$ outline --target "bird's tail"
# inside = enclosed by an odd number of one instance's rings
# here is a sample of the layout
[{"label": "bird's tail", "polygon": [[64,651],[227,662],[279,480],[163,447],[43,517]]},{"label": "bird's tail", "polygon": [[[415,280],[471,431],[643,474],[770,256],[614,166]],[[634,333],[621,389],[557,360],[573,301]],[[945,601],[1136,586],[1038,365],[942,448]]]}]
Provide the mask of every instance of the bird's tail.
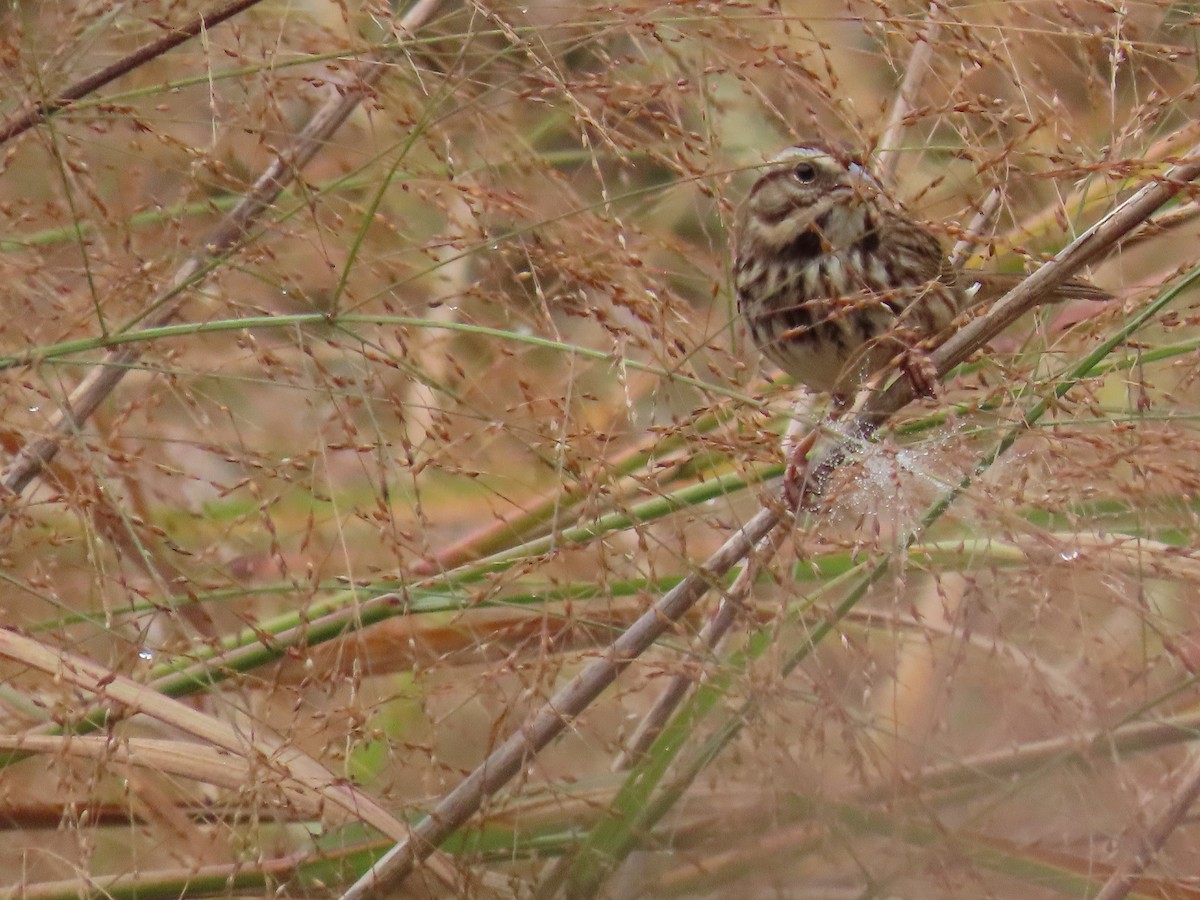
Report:
[{"label": "bird's tail", "polygon": [[[963,290],[971,296],[973,305],[997,300],[1029,276],[1025,273],[1000,273],[965,270],[960,273]],[[1094,301],[1106,301],[1114,298],[1110,293],[1083,279],[1072,278],[1057,287],[1044,302],[1058,302],[1074,299],[1084,299]]]}]

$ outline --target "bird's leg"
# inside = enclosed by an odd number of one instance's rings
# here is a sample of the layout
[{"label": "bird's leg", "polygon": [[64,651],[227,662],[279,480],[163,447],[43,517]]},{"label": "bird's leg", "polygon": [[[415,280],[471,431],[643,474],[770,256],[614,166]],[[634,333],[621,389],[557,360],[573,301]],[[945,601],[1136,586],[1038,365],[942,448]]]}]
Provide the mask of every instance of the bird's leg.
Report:
[{"label": "bird's leg", "polygon": [[793,430],[794,424],[800,421],[799,417],[794,418],[785,437],[783,446],[786,463],[783,482],[784,499],[791,511],[797,513],[810,507],[808,495],[812,486],[809,480],[808,457],[823,429],[835,422],[851,404],[851,396],[835,392],[832,396],[832,409],[820,423],[810,428],[801,435],[800,429]]},{"label": "bird's leg", "polygon": [[787,448],[787,461],[785,469],[783,485],[784,497],[788,507],[795,514],[807,507],[808,479],[808,455],[812,449],[820,432],[819,426],[810,430],[804,437]]},{"label": "bird's leg", "polygon": [[940,379],[929,353],[930,341],[913,328],[898,329],[889,337],[899,347],[899,351],[891,362],[909,383],[917,397],[936,399],[940,393]]},{"label": "bird's leg", "polygon": [[916,396],[935,399],[939,396],[940,383],[937,370],[933,365],[930,356],[919,348],[915,347],[907,350],[902,353],[899,360],[899,367],[902,374],[908,381]]}]

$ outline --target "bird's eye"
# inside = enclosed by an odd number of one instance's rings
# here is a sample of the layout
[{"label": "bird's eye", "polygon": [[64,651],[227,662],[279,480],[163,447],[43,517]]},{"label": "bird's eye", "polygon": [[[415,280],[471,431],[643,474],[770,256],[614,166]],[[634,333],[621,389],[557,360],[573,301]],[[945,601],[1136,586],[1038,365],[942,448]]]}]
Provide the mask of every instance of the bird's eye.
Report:
[{"label": "bird's eye", "polygon": [[794,178],[802,184],[809,184],[816,180],[817,174],[817,170],[811,163],[801,162],[795,166],[792,173]]}]

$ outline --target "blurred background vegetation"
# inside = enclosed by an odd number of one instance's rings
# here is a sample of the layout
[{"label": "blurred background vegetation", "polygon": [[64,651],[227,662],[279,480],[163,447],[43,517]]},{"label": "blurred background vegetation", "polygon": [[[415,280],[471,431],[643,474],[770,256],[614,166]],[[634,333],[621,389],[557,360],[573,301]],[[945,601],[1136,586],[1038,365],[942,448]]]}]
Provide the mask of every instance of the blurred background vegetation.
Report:
[{"label": "blurred background vegetation", "polygon": [[[995,2],[463,3],[445,0],[403,27],[387,3],[256,2],[13,134],[0,151],[0,442],[9,479],[0,526],[0,703],[6,766],[0,773],[0,889],[17,897],[337,896],[558,687],[756,512],[783,466],[779,436],[792,414],[814,422],[822,414],[748,348],[730,296],[728,230],[757,165],[797,139],[836,139],[897,169],[895,193],[950,246],[994,187],[1002,204],[971,265],[1030,271],[1197,144],[1197,8],[1191,3]],[[836,472],[823,509],[800,517],[753,586],[728,640],[707,650],[693,640],[717,602],[710,596],[527,767],[402,888],[405,896],[818,897],[1061,897],[1095,893],[1177,795],[1198,723],[1197,353],[1195,196],[1188,191],[1086,273],[1118,299],[1032,313]],[[7,121],[224,3],[22,3],[0,10],[0,112]],[[368,59],[387,67],[351,114],[236,241],[211,255],[220,222],[327,104],[354,93]],[[1133,892],[1142,896],[1194,896],[1197,826],[1182,818]],[[704,684],[634,773],[614,763],[671,675]],[[79,384],[117,369],[123,376],[94,412],[60,420]],[[62,450],[25,486],[10,477],[57,430]],[[936,504],[974,470],[978,474],[943,513]],[[178,286],[189,258],[206,270]]]}]

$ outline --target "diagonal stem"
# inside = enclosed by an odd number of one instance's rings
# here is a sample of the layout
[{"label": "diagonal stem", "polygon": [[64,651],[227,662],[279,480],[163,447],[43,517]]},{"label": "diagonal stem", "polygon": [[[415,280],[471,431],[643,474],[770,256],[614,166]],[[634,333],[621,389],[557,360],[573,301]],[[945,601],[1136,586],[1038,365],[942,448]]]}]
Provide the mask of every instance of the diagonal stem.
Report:
[{"label": "diagonal stem", "polygon": [[[717,651],[724,637],[736,621],[756,578],[776,553],[785,533],[782,528],[775,528],[760,541],[748,557],[745,566],[722,598],[717,610],[702,629],[696,640],[696,652],[698,656]],[[626,747],[612,764],[614,771],[626,770],[632,767],[653,743],[674,710],[686,695],[688,690],[695,682],[695,678],[682,672],[673,676],[649,712],[643,719]]]},{"label": "diagonal stem", "polygon": [[914,101],[929,70],[934,47],[941,24],[935,16],[938,10],[937,0],[931,4],[925,25],[918,36],[908,60],[907,70],[889,114],[886,127],[880,140],[879,159],[876,169],[877,176],[883,184],[890,185],[894,181],[896,168],[900,155],[898,151],[901,137],[907,124],[906,120]]},{"label": "diagonal stem", "polygon": [[[940,375],[944,375],[1046,298],[1081,268],[1098,257],[1149,217],[1160,207],[1200,175],[1200,145],[1196,145],[1181,164],[1174,166],[1164,175],[1153,178],[1120,205],[1060,251],[1055,257],[1030,275],[992,305],[987,314],[967,323],[932,353],[931,361]],[[886,392],[870,400],[858,418],[860,428],[873,422],[877,428],[892,414],[915,397],[907,379],[898,379]]]},{"label": "diagonal stem", "polygon": [[784,518],[777,504],[760,510],[744,527],[728,539],[707,562],[669,591],[582,671],[561,688],[430,812],[413,830],[410,839],[397,845],[343,895],[343,900],[389,896],[414,867],[478,810],[484,798],[496,792],[569,725],[570,721],[599,696],[636,658],[642,654]]},{"label": "diagonal stem", "polygon": [[11,117],[0,124],[0,144],[5,143],[80,99],[153,59],[162,55],[209,29],[258,4],[262,0],[231,0],[206,13],[202,13],[180,26],[170,27],[166,35],[142,46],[120,59],[65,88],[53,97],[33,102],[21,113]]}]

